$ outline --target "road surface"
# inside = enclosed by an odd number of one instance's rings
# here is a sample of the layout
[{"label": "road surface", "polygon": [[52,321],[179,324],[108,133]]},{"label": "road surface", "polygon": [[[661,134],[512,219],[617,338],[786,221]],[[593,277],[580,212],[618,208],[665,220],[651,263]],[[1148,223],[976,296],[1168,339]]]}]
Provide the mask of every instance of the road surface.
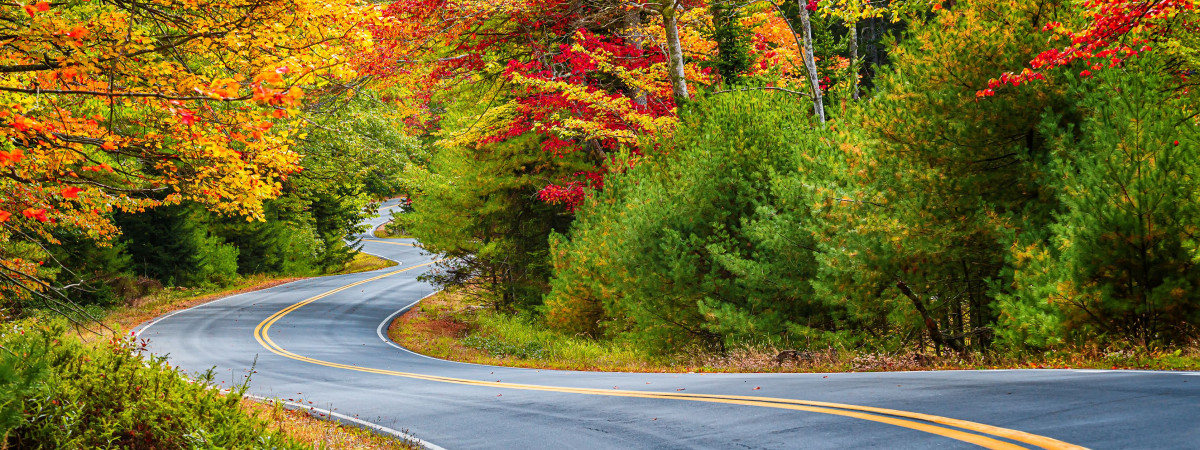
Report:
[{"label": "road surface", "polygon": [[[414,354],[386,340],[383,332],[391,319],[436,289],[418,279],[435,259],[407,240],[365,238],[364,251],[400,262],[396,267],[373,272],[308,279],[227,298],[159,318],[138,329],[154,354],[168,355],[173,365],[191,373],[214,368],[222,384],[237,383],[253,370],[249,393],[333,411],[342,417],[412,434],[431,448],[887,448],[1200,448],[1200,373],[1067,370],[1019,370],[808,374],[657,374],[577,372],[506,368],[449,362]],[[372,226],[386,221],[392,201]]]}]

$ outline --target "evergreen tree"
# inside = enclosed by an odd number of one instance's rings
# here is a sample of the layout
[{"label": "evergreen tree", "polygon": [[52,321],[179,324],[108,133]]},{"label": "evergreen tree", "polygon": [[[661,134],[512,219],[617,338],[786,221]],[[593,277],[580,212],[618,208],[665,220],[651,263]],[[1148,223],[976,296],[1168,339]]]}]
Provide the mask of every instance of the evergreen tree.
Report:
[{"label": "evergreen tree", "polygon": [[1005,0],[958,1],[950,11],[936,12],[928,21],[916,24],[891,54],[895,64],[876,80],[880,92],[848,126],[863,125],[870,138],[859,147],[876,147],[868,156],[853,163],[863,195],[828,214],[831,224],[821,245],[826,251],[817,289],[820,294],[850,304],[872,316],[887,318],[875,332],[893,338],[895,344],[919,347],[922,341],[960,349],[969,344],[987,348],[995,316],[988,281],[1001,275],[1009,243],[1003,239],[1014,230],[1039,229],[1049,222],[1054,203],[1040,184],[1049,152],[1038,130],[1042,111],[1056,111],[1063,120],[1070,120],[1072,105],[1052,80],[981,99],[975,94],[988,86],[990,77],[1030,60],[1045,43],[1038,33],[1046,20],[1062,7],[1057,1],[1013,2]]},{"label": "evergreen tree", "polygon": [[1012,251],[1013,280],[1000,297],[1001,335],[1012,346],[1046,347],[1070,341],[1071,336],[1097,338],[1102,342],[1129,342],[1148,347],[1182,342],[1193,335],[1200,320],[1200,268],[1196,264],[1200,244],[1196,237],[1196,224],[1200,222],[1200,179],[1195,162],[1200,158],[1200,132],[1189,109],[1196,95],[1177,89],[1176,76],[1165,73],[1161,59],[1145,57],[1128,63],[1122,71],[1107,71],[1098,79],[1075,80],[1074,87],[1086,117],[1078,127],[1060,125],[1058,118],[1048,115],[1044,127],[1052,139],[1055,161],[1045,178],[1062,205],[1045,233],[1025,235]]},{"label": "evergreen tree", "polygon": [[144,213],[134,214],[119,214],[114,218],[122,230],[122,241],[130,254],[131,268],[136,274],[160,280],[167,285],[192,286],[208,283],[224,284],[236,277],[238,249],[209,232],[209,213],[195,203],[160,207]]},{"label": "evergreen tree", "polygon": [[750,52],[752,35],[749,29],[740,22],[744,16],[741,6],[722,1],[714,1],[709,5],[710,13],[712,17],[712,27],[704,33],[706,37],[716,42],[717,57],[703,65],[716,71],[721,77],[724,83],[732,85],[739,84],[743,75],[748,71],[752,62]]},{"label": "evergreen tree", "polygon": [[[639,164],[622,175],[610,175],[604,191],[586,205],[567,240],[557,236],[552,242],[555,274],[547,301],[548,322],[563,329],[631,335],[647,346],[670,352],[693,344],[721,350],[728,344],[751,340],[780,342],[785,339],[792,324],[824,323],[830,315],[812,296],[809,281],[815,269],[814,244],[805,230],[808,200],[798,201],[800,209],[784,211],[779,183],[785,174],[793,174],[798,166],[819,175],[814,159],[829,154],[826,146],[808,127],[796,124],[806,113],[787,97],[756,92],[717,96],[694,104],[671,142],[662,142],[668,156]],[[780,214],[787,214],[789,221],[776,220]]]},{"label": "evergreen tree", "polygon": [[574,218],[559,206],[549,205],[536,196],[548,180],[559,179],[585,168],[575,157],[559,158],[541,150],[538,137],[526,136],[471,148],[453,146],[443,149],[434,156],[422,183],[423,189],[413,200],[413,211],[398,217],[403,227],[419,237],[426,250],[448,257],[434,281],[444,285],[472,283],[480,285],[498,297],[495,302],[497,309],[533,306],[540,303],[549,276],[548,255],[548,237],[553,232],[564,232]]}]

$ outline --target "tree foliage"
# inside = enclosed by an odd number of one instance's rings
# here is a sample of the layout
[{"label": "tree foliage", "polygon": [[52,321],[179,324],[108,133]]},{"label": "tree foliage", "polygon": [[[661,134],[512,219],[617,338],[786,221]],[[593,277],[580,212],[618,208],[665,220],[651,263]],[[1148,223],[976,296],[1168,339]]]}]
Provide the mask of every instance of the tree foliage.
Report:
[{"label": "tree foliage", "polygon": [[1162,58],[1146,57],[1131,65],[1129,73],[1109,72],[1090,83],[1075,81],[1074,90],[1085,116],[1078,126],[1060,127],[1051,115],[1044,125],[1052,140],[1055,161],[1045,176],[1061,206],[1039,240],[1033,235],[1013,245],[1011,258],[1015,268],[1011,288],[999,298],[1003,335],[1015,345],[1045,346],[1089,336],[1103,336],[1104,340],[1126,338],[1141,346],[1184,341],[1195,333],[1200,316],[1200,302],[1194,294],[1200,279],[1196,263],[1195,225],[1198,219],[1196,162],[1199,136],[1194,117],[1187,114],[1195,96],[1180,95],[1172,89],[1173,79],[1161,73]]},{"label": "tree foliage", "polygon": [[[811,307],[814,301],[808,281],[815,267],[812,239],[803,229],[805,214],[782,205],[792,205],[786,179],[792,175],[813,181],[809,176],[795,174],[798,163],[802,171],[815,170],[830,156],[829,143],[811,131],[809,123],[795,121],[806,114],[785,98],[755,93],[746,93],[713,98],[695,105],[672,140],[661,142],[670,159],[649,161],[611,178],[604,191],[588,202],[572,229],[571,239],[554,238],[551,251],[556,276],[546,302],[549,322],[569,330],[635,334],[645,345],[661,348],[701,345],[716,348],[746,339],[779,340],[794,324],[818,322],[823,313]],[[790,221],[779,221],[780,214],[788,215]]]},{"label": "tree foliage", "polygon": [[1088,11],[1089,6],[1053,1],[974,0],[908,18],[908,32],[892,46],[892,64],[880,72],[870,102],[852,107],[824,134],[804,130],[801,111],[759,97],[703,98],[688,113],[662,153],[608,178],[604,191],[583,206],[570,234],[550,239],[554,275],[545,308],[548,325],[598,336],[630,336],[670,351],[694,343],[714,348],[745,342],[790,342],[804,345],[863,345],[878,348],[991,349],[996,338],[1004,348],[1021,349],[1128,339],[1148,347],[1176,344],[1195,334],[1197,302],[1187,294],[1200,277],[1193,273],[1191,144],[1196,127],[1194,93],[1180,68],[1180,50],[1167,57],[1124,61],[1102,74],[1081,74],[1063,67],[1042,67],[1034,84],[1005,78],[1010,89],[998,89],[993,75],[1042,55],[1046,24]]},{"label": "tree foliage", "polygon": [[356,76],[351,59],[370,48],[370,34],[360,27],[379,20],[372,6],[353,3],[331,4],[303,1],[155,1],[147,2],[108,1],[16,4],[3,8],[5,44],[0,54],[0,234],[0,290],[7,299],[54,295],[45,247],[57,243],[56,234],[70,233],[103,243],[118,232],[109,217],[112,212],[139,212],[158,205],[192,201],[224,214],[241,214],[261,219],[263,200],[280,195],[285,178],[298,170],[299,155],[294,148],[305,123],[296,119],[305,100],[344,91]]}]

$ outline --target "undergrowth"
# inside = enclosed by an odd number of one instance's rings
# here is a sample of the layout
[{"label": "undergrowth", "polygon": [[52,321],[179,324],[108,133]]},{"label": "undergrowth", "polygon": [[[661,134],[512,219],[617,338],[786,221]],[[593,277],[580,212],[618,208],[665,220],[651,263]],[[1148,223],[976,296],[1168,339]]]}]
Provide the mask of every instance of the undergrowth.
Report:
[{"label": "undergrowth", "polygon": [[393,340],[414,351],[434,357],[466,362],[517,367],[576,370],[666,372],[845,372],[1031,368],[1142,369],[1159,370],[1200,370],[1200,339],[1183,348],[1147,350],[1134,346],[1119,349],[1067,348],[1039,353],[963,353],[945,352],[939,355],[933,350],[889,352],[849,348],[826,348],[812,349],[751,344],[717,353],[699,349],[680,349],[672,355],[656,355],[630,341],[602,340],[564,334],[540,325],[537,317],[496,311],[487,307],[477,296],[451,288],[427,299],[394,322],[389,331]]},{"label": "undergrowth", "polygon": [[6,324],[0,343],[6,351],[0,355],[0,432],[8,448],[290,448],[299,449],[308,447],[269,428],[266,421],[247,415],[240,406],[244,384],[228,392],[207,388],[213,375],[211,371],[201,376],[197,383],[188,382],[161,357],[141,357],[139,345],[130,338],[116,338],[98,345],[87,345],[67,335],[64,321],[31,321]]},{"label": "undergrowth", "polygon": [[435,357],[482,364],[574,370],[631,371],[655,371],[667,366],[665,362],[628,342],[600,341],[581,336],[568,336],[541,327],[529,316],[512,316],[472,304],[472,298],[460,291],[448,291],[428,298],[396,321],[389,330],[390,336],[406,348]]},{"label": "undergrowth", "polygon": [[[324,448],[383,449],[421,448],[417,445],[297,411],[242,398],[245,385],[223,392],[210,388],[212,373],[202,374],[189,382],[161,357],[137,356],[145,342],[135,342],[122,331],[166,313],[232,295],[274,286],[299,279],[250,274],[225,287],[212,285],[192,288],[160,288],[123,303],[103,306],[90,305],[72,315],[74,325],[49,311],[38,311],[26,320],[4,322],[0,331],[0,448]],[[387,267],[395,263],[361,253],[339,273],[350,273]]]}]

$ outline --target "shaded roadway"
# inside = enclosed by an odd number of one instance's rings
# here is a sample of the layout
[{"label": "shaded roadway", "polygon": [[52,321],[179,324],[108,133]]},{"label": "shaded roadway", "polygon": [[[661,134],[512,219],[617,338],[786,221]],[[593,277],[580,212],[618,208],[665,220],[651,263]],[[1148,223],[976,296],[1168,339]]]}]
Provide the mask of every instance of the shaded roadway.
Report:
[{"label": "shaded roadway", "polygon": [[[1127,371],[1025,370],[806,374],[663,374],[579,372],[506,368],[449,362],[414,354],[382,339],[380,330],[400,311],[436,290],[417,278],[431,269],[433,260],[410,240],[374,239],[367,234],[363,251],[400,262],[397,267],[371,272],[308,279],[227,298],[159,318],[140,329],[153,353],[168,355],[172,365],[194,374],[215,367],[219,384],[237,383],[253,370],[250,393],[308,404],[408,433],[444,448],[683,448],[1068,448],[1073,445],[1095,448],[1200,448],[1200,373]],[[385,203],[382,217],[369,221],[373,227],[386,221],[394,201]]]}]

